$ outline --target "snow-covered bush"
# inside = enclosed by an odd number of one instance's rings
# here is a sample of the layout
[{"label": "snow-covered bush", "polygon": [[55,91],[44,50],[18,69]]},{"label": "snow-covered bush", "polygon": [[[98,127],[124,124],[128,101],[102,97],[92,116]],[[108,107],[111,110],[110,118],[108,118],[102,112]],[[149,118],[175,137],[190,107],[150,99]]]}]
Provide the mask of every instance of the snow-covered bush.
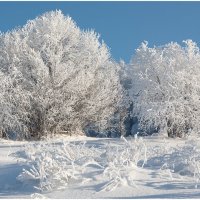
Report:
[{"label": "snow-covered bush", "polygon": [[[25,148],[16,153],[15,155],[23,166],[23,171],[18,175],[17,180],[29,187],[33,187],[37,189],[41,192],[47,192],[53,190],[57,190],[65,188],[69,185],[77,182],[82,183],[94,180],[98,180],[104,184],[99,190],[113,190],[120,186],[128,185],[135,187],[136,185],[136,175],[143,167],[147,160],[146,153],[147,155],[147,147],[142,139],[127,141],[124,137],[123,140],[119,140],[119,144],[109,143],[101,148],[89,143],[84,142],[48,141],[35,142],[31,144],[27,144]],[[94,173],[93,177],[88,176],[88,172],[92,172]]]},{"label": "snow-covered bush", "polygon": [[162,147],[160,146],[155,147],[152,149],[149,148],[148,155],[149,153],[147,164],[148,165],[144,167],[149,167],[153,168],[157,167],[159,170],[159,174],[163,177],[171,179],[183,179],[190,178],[193,182],[196,189],[199,185],[200,179],[200,146],[199,141],[192,140],[188,140],[181,145],[177,145],[176,147],[172,147],[171,145]]},{"label": "snow-covered bush", "polygon": [[106,190],[108,191],[113,190],[120,186],[125,186],[127,185],[135,187],[136,185],[136,176],[138,172],[144,165],[147,161],[147,148],[142,138],[135,140],[131,141],[127,141],[124,137],[122,137],[123,141],[122,145],[117,146],[109,145],[106,150],[105,154],[106,160],[105,164],[106,163],[103,174],[106,178],[107,176],[108,181],[102,188],[102,190]]},{"label": "snow-covered bush", "polygon": [[65,188],[70,182],[77,181],[84,181],[83,173],[86,168],[89,164],[100,166],[96,161],[100,155],[98,150],[91,147],[90,148],[86,147],[84,142],[82,143],[75,144],[67,142],[59,142],[57,143],[45,142],[44,141],[38,144],[33,143],[32,145],[27,145],[22,151],[18,152],[19,157],[20,156],[19,160],[23,161],[24,168],[20,175],[16,179],[24,184],[32,186],[42,192]]},{"label": "snow-covered bush", "polygon": [[[27,22],[27,24],[21,28],[0,35],[0,71],[11,80],[7,92],[4,97],[7,104],[15,109],[9,111],[9,116],[13,116],[16,121],[17,127],[10,126],[12,122],[5,112],[8,127],[4,127],[4,122],[0,124],[6,134],[23,130],[27,137],[34,136],[39,137],[47,133],[58,133],[62,131],[74,133],[83,132],[84,128],[90,125],[95,124],[102,130],[108,129],[110,125],[110,118],[117,112],[121,112],[124,98],[123,92],[118,75],[119,71],[119,66],[111,58],[108,48],[104,43],[99,41],[99,35],[92,31],[84,31],[79,29],[71,18],[65,16],[59,11],[52,11]],[[5,109],[2,104],[1,109]],[[9,99],[12,94],[12,100]]]},{"label": "snow-covered bush", "polygon": [[200,117],[199,113],[200,109],[200,54],[199,49],[196,44],[190,40],[184,41],[185,46],[183,47],[176,43],[172,43],[159,47],[149,48],[147,42],[145,42],[137,49],[129,67],[129,73],[132,80],[132,86],[129,90],[130,96],[133,102],[133,116],[138,118],[139,123],[139,128],[144,131],[148,132],[149,130],[160,131],[166,131],[170,137],[176,136],[181,137],[193,130],[194,131],[198,132],[200,127],[199,125]]}]

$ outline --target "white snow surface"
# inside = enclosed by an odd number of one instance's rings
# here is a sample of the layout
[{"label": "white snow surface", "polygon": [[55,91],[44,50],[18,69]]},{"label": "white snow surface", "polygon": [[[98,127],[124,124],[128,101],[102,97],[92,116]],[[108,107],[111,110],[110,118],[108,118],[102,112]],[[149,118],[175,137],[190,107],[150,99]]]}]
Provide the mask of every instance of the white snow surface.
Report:
[{"label": "white snow surface", "polygon": [[200,198],[200,138],[197,136],[179,139],[168,138],[163,136],[150,136],[143,138],[117,138],[113,139],[103,138],[91,138],[83,136],[76,137],[62,136],[45,139],[41,141],[11,141],[0,139],[0,198],[6,199],[17,198],[60,198],[64,199],[105,198],[177,198]]}]

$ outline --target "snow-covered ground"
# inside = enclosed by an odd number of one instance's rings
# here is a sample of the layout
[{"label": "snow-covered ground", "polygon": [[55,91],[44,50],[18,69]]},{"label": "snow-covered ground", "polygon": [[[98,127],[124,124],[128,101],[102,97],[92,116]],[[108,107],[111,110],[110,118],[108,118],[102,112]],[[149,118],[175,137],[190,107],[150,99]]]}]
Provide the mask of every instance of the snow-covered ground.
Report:
[{"label": "snow-covered ground", "polygon": [[112,139],[102,138],[74,137],[60,136],[53,139],[49,139],[35,142],[17,141],[11,141],[0,139],[0,198],[99,198],[200,198],[200,138],[196,137],[197,136],[183,139],[172,139],[161,136],[157,136],[142,138],[118,138]]}]

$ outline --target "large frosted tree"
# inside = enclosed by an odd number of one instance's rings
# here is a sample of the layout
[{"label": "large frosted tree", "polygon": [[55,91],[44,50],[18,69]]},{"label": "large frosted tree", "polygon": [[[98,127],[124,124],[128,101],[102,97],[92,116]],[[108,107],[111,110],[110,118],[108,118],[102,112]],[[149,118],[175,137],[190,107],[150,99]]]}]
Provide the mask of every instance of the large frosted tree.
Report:
[{"label": "large frosted tree", "polygon": [[130,90],[130,96],[134,104],[132,114],[137,117],[140,129],[147,132],[148,130],[166,131],[169,136],[177,136],[181,137],[192,131],[198,132],[200,128],[199,124],[200,118],[200,54],[199,49],[196,44],[190,40],[184,41],[185,46],[181,46],[176,43],[172,43],[159,47],[149,48],[147,42],[145,42],[137,49],[129,67],[129,74],[132,80],[132,86]]},{"label": "large frosted tree", "polygon": [[[66,131],[73,133],[81,133],[85,127],[95,124],[102,130],[106,130],[111,126],[110,120],[116,112],[120,113],[123,109],[124,100],[124,93],[119,81],[119,66],[112,60],[107,46],[99,41],[99,36],[93,31],[83,31],[79,29],[71,18],[63,15],[61,11],[49,12],[30,21],[23,27],[1,35],[0,38],[0,70],[3,78],[8,77],[9,80],[1,90],[5,92],[2,99],[1,105],[1,110],[5,109],[4,102],[8,104],[7,111],[2,111],[6,120],[6,126],[1,119],[1,125],[3,133],[14,132],[23,137],[40,136],[45,134]],[[11,118],[15,118],[16,126],[11,122]]]}]

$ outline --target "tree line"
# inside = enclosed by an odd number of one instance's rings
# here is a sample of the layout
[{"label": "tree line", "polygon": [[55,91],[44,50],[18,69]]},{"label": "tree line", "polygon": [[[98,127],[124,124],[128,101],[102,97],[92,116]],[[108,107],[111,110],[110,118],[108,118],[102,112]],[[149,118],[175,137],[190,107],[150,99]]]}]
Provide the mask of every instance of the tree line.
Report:
[{"label": "tree line", "polygon": [[60,10],[46,13],[33,20],[28,21],[24,26],[5,33],[0,33],[0,76],[1,80],[0,89],[0,136],[19,139],[40,138],[49,134],[64,133],[114,137],[122,135],[141,134],[165,131],[168,135],[181,137],[193,131],[198,132],[199,127],[200,75],[200,53],[197,44],[190,40],[185,41],[183,46],[173,42],[159,47],[149,48],[147,42],[142,43],[140,47],[136,50],[130,62],[126,64],[123,60],[118,63],[113,60],[108,48],[104,42],[100,41],[98,34],[93,31],[81,30],[69,16],[64,16]]}]

